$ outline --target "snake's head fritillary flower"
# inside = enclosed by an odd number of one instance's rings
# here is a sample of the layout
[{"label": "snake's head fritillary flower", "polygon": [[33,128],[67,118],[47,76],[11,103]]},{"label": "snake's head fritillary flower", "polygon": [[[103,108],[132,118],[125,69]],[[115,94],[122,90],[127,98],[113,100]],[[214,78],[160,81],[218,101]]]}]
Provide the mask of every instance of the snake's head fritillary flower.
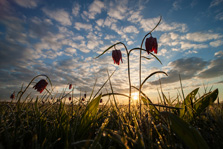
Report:
[{"label": "snake's head fritillary flower", "polygon": [[102,103],[102,99],[100,99],[100,103]]},{"label": "snake's head fritillary flower", "polygon": [[149,55],[150,52],[154,52],[156,55],[157,53],[158,48],[157,39],[152,37],[152,36],[148,38],[147,37],[145,44],[146,50]]},{"label": "snake's head fritillary flower", "polygon": [[15,93],[12,93],[10,97],[12,99],[16,98],[15,97]]},{"label": "snake's head fritillary flower", "polygon": [[32,87],[38,91],[38,92],[42,93],[43,91],[46,87],[48,83],[47,82],[45,79],[40,80],[37,84],[36,82],[36,85]]},{"label": "snake's head fritillary flower", "polygon": [[69,84],[69,89],[73,88],[72,87],[72,84]]},{"label": "snake's head fritillary flower", "polygon": [[71,97],[69,97],[69,101],[71,101]]},{"label": "snake's head fritillary flower", "polygon": [[86,92],[84,95],[84,98],[86,98]]},{"label": "snake's head fritillary flower", "polygon": [[122,58],[122,54],[120,50],[113,50],[112,53],[112,57],[114,61],[114,63],[118,64],[119,65],[121,59],[122,63],[123,63]]},{"label": "snake's head fritillary flower", "polygon": [[82,101],[85,101],[85,98],[82,98]]}]

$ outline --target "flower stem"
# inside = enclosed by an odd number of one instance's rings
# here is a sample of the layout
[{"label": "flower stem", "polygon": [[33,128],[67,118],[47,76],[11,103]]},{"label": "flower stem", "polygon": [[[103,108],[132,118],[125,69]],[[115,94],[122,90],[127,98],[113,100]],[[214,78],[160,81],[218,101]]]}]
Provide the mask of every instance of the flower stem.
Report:
[{"label": "flower stem", "polygon": [[[139,96],[140,110],[140,119],[141,117],[141,104],[142,106],[141,101],[141,56],[142,50],[140,50],[140,56],[139,60],[140,58],[139,63]],[[159,21],[156,25],[150,32],[145,35],[141,43],[140,49],[142,49],[142,46],[146,37],[153,32],[160,23],[162,19],[162,16],[160,16],[160,20]]]},{"label": "flower stem", "polygon": [[127,56],[128,68],[128,72],[129,86],[129,115],[131,112],[131,83],[130,70],[130,61],[129,60],[130,52],[128,52],[128,50],[124,43],[120,42],[120,44],[122,44],[125,48]]}]

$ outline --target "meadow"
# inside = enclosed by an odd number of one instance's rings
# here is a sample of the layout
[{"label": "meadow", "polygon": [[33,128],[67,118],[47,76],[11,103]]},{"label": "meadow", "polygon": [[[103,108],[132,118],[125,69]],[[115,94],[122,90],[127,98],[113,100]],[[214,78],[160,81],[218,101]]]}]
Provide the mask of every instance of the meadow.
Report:
[{"label": "meadow", "polygon": [[162,103],[158,105],[151,103],[150,99],[144,94],[142,94],[143,103],[141,116],[139,112],[139,106],[131,106],[131,112],[130,114],[127,105],[118,105],[113,95],[109,95],[109,101],[100,103],[101,98],[105,95],[100,94],[90,100],[86,99],[83,103],[83,98],[74,98],[68,104],[64,103],[67,98],[61,95],[60,100],[52,99],[48,93],[39,98],[28,100],[12,100],[12,102],[1,102],[0,105],[0,148],[127,148],[214,148],[222,148],[223,144],[222,140],[223,134],[223,104],[219,103],[212,104],[217,98],[218,90],[210,91],[199,97],[194,95],[198,93],[198,88],[187,95],[184,101],[174,102],[164,96],[166,103]]},{"label": "meadow", "polygon": [[[143,86],[150,77],[157,74],[169,75],[162,71],[157,71],[152,73],[142,80],[141,75],[141,59],[144,58],[150,60],[150,58],[141,55],[141,53],[146,51],[151,57],[162,63],[157,56],[158,44],[156,38],[152,37],[152,31],[156,29],[160,23],[162,16],[156,26],[148,33],[144,37],[140,47],[135,48],[128,50],[124,43],[118,42],[108,48],[96,58],[100,57],[108,51],[112,49],[112,57],[115,64],[119,65],[122,60],[122,55],[121,50],[116,50],[116,45],[123,45],[127,56],[129,95],[121,93],[114,92],[111,80],[111,78],[115,71],[110,74],[107,72],[108,78],[100,88],[95,92],[96,82],[90,95],[77,97],[73,95],[74,88],[71,83],[61,94],[57,95],[54,92],[54,88],[50,79],[47,75],[39,75],[33,78],[25,88],[22,86],[20,91],[12,93],[10,102],[0,102],[0,148],[14,149],[15,148],[32,148],[36,149],[43,148],[72,148],[76,149],[83,148],[90,148],[94,149],[103,148],[109,149],[118,148],[130,149],[153,148],[191,148],[195,149],[216,148],[223,148],[223,128],[223,104],[219,103],[218,93],[218,89],[209,89],[205,88],[203,94],[199,94],[199,88],[196,88],[185,96],[180,78],[181,91],[174,100],[167,97],[162,91],[158,93],[160,102],[158,104],[152,102],[148,95],[143,92]],[[140,51],[139,62],[139,87],[131,86],[131,77],[129,60],[130,54],[134,50]],[[132,90],[133,88],[139,91],[138,103],[132,106]],[[129,99],[127,105],[119,105],[118,101],[121,95]],[[40,96],[27,94],[27,90],[32,87],[39,92]],[[106,93],[102,93],[102,90],[107,83],[110,88]],[[144,39],[146,49],[143,49]],[[109,100],[102,100],[105,96]],[[146,38],[149,34],[150,38]]]}]

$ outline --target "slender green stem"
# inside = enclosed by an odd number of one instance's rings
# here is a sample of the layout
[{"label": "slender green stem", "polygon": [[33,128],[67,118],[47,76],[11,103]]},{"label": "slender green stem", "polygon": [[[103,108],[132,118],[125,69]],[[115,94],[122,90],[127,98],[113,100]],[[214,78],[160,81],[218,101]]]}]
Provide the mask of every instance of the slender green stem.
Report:
[{"label": "slender green stem", "polygon": [[145,49],[139,48],[134,48],[130,50],[129,49],[129,54],[133,51],[135,50],[146,51]]},{"label": "slender green stem", "polygon": [[128,50],[125,44],[121,42],[119,42],[110,47],[116,46],[114,45],[122,44],[124,47],[126,51],[127,57],[128,69],[128,73],[129,87],[129,113],[131,113],[131,84],[130,69],[130,63],[129,58],[130,52],[128,52]]},{"label": "slender green stem", "polygon": [[[115,105],[117,110],[120,112],[116,101],[115,96],[112,85],[111,80],[110,78],[109,81],[112,93]],[[108,77],[110,76],[109,73],[108,69],[107,71]],[[103,95],[102,96],[103,98]],[[109,97],[110,97],[110,96],[109,95]]]},{"label": "slender green stem", "polygon": [[[103,53],[96,57],[97,58],[99,58],[101,56],[113,47],[115,48],[116,45],[121,44],[123,45],[126,51],[127,55],[128,68],[128,72],[129,86],[129,114],[131,110],[130,111],[131,101],[131,81],[130,77],[131,79],[130,74],[130,63],[129,58],[130,52],[128,52],[128,50],[124,43],[120,42],[118,42],[114,44],[105,50]],[[136,47],[135,49],[137,49]]]},{"label": "slender green stem", "polygon": [[[142,50],[140,50],[140,56],[139,60],[140,58],[139,63],[139,96],[140,110],[140,119],[141,117],[141,60]],[[142,46],[146,37],[153,32],[160,23],[161,22],[162,16],[160,16],[160,19],[156,26],[148,33],[145,35],[141,43],[140,49],[142,49]]]},{"label": "slender green stem", "polygon": [[125,48],[127,56],[128,68],[128,72],[129,86],[129,115],[131,112],[131,83],[130,70],[130,63],[129,59],[130,53],[128,51],[126,45],[125,47],[125,43],[124,45],[121,41],[120,44],[122,44]]}]

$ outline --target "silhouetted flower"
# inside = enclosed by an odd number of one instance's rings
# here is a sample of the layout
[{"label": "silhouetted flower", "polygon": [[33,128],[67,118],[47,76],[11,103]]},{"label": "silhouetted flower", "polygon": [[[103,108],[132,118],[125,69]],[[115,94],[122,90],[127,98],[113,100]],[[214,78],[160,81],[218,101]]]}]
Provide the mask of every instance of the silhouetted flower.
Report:
[{"label": "silhouetted flower", "polygon": [[42,92],[46,87],[48,83],[47,82],[45,79],[40,80],[37,84],[36,82],[36,84],[33,88],[37,90],[38,92],[42,93]]},{"label": "silhouetted flower", "polygon": [[102,99],[100,99],[100,103],[102,103]]},{"label": "silhouetted flower", "polygon": [[72,84],[69,84],[69,89],[73,88],[72,87]]},{"label": "silhouetted flower", "polygon": [[85,98],[82,98],[82,101],[85,101]]},{"label": "silhouetted flower", "polygon": [[84,95],[84,98],[86,98],[86,92]]},{"label": "silhouetted flower", "polygon": [[16,98],[15,97],[15,93],[12,93],[10,97],[12,99]]},{"label": "silhouetted flower", "polygon": [[71,101],[71,97],[69,97],[69,101]]},{"label": "silhouetted flower", "polygon": [[118,64],[119,65],[121,59],[122,63],[123,63],[122,59],[122,55],[120,50],[113,50],[112,53],[112,57],[114,61],[114,63]]},{"label": "silhouetted flower", "polygon": [[148,38],[147,37],[145,44],[146,50],[149,55],[150,52],[154,52],[156,55],[157,53],[158,48],[157,39],[152,37],[152,36]]}]

